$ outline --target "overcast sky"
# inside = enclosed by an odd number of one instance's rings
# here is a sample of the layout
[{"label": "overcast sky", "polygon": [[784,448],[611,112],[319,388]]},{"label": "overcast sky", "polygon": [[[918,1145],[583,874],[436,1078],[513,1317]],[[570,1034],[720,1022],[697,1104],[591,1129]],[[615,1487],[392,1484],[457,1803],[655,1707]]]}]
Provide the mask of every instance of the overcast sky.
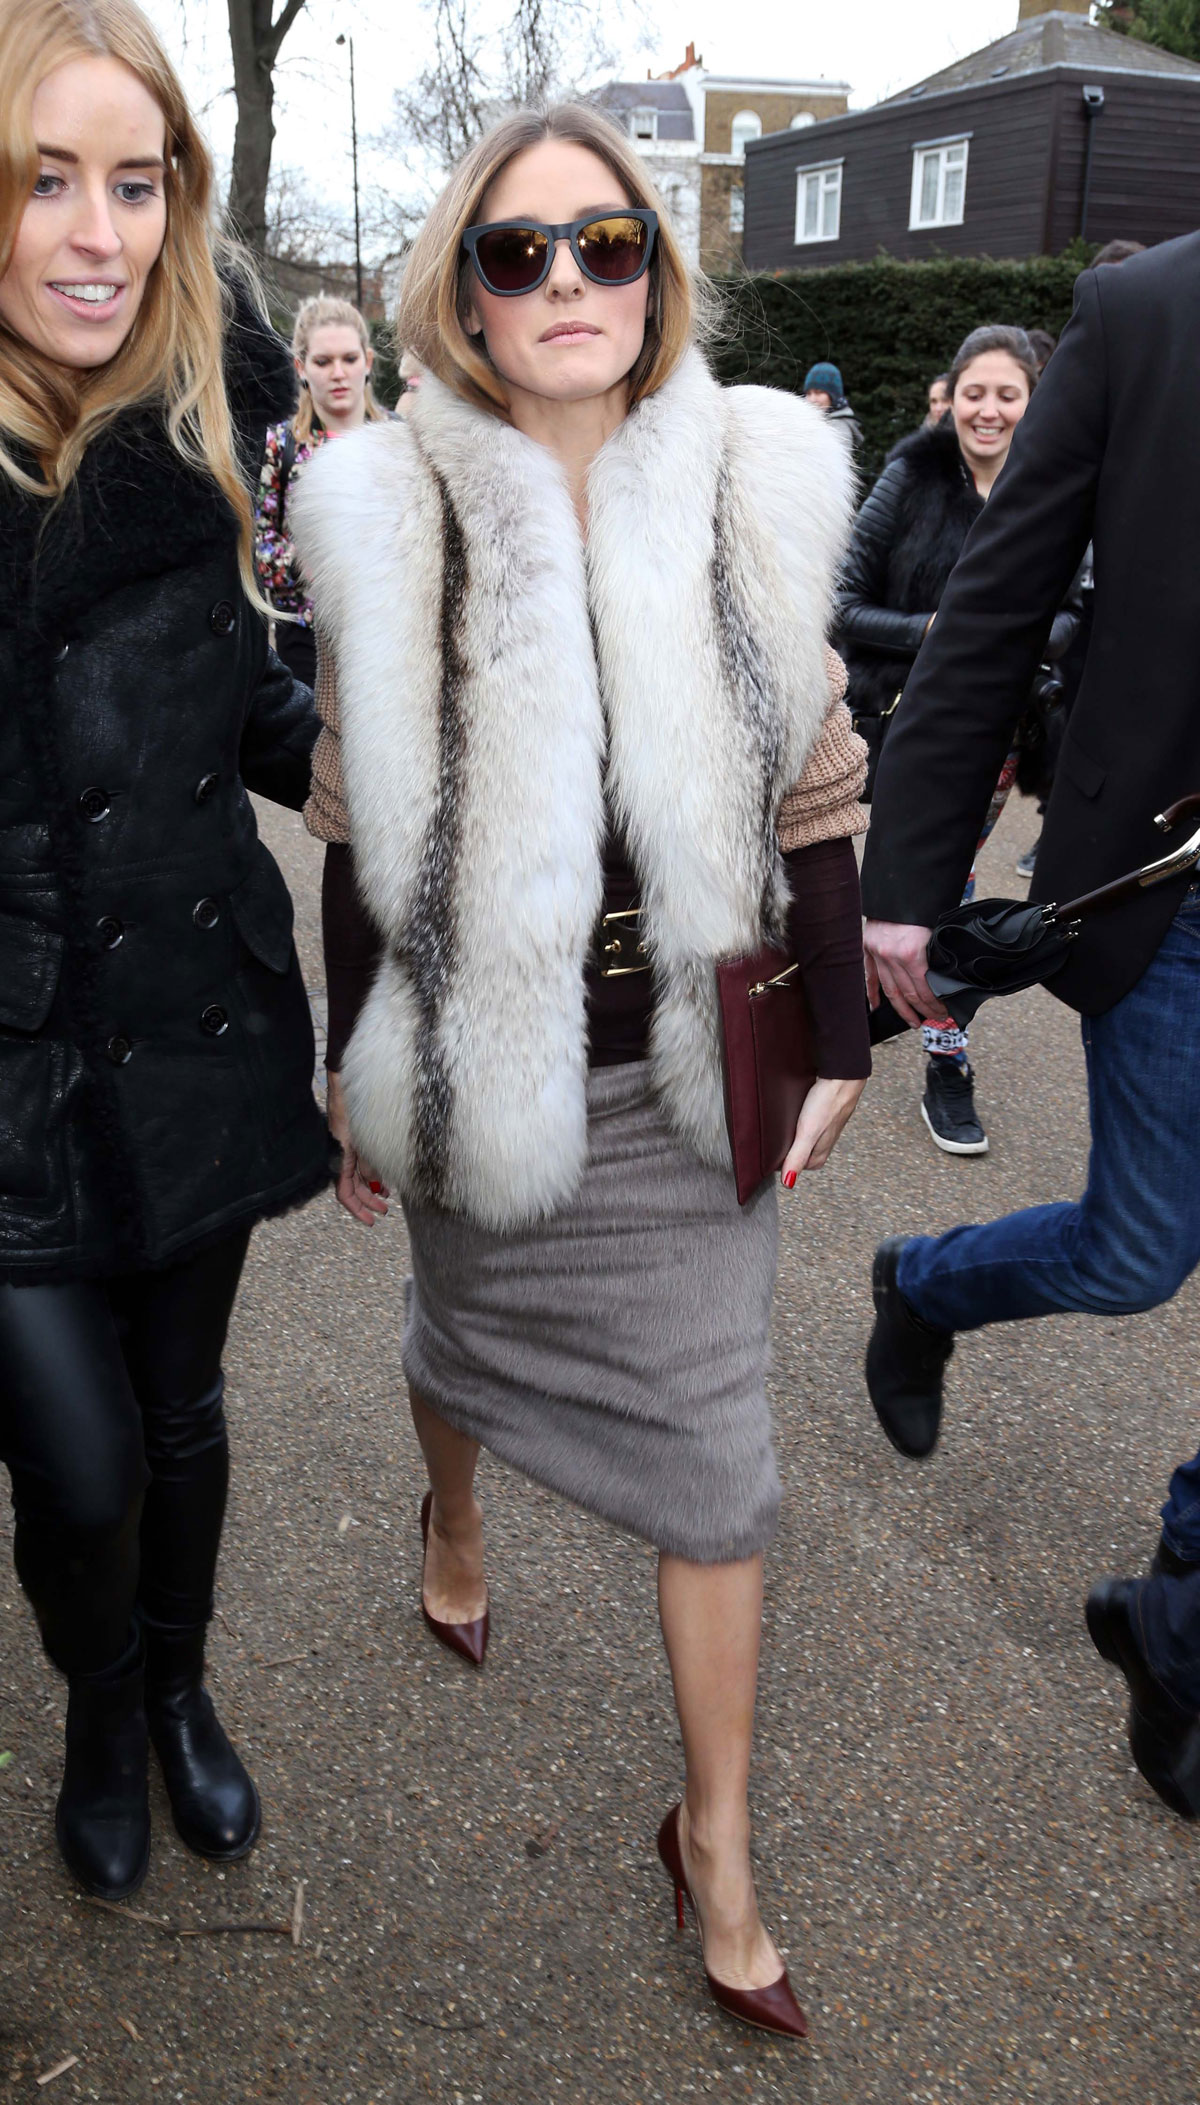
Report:
[{"label": "overcast sky", "polygon": [[[820,78],[849,82],[854,106],[868,105],[1014,28],[1018,0],[743,0],[733,9],[727,0],[643,0],[626,12],[617,0],[600,19],[620,57],[617,74],[633,80],[678,64],[690,39],[711,70],[746,76]],[[334,196],[349,190],[349,103],[345,50],[335,47],[340,30],[354,36],[360,134],[367,138],[387,120],[392,90],[420,70],[425,34],[424,16],[412,0],[311,0],[287,39],[278,79],[275,166],[302,170],[312,184]],[[212,146],[227,160],[234,132],[225,0],[150,0],[142,0],[178,63],[195,106],[203,110]],[[368,145],[363,175],[382,177],[385,169],[372,166]]]}]

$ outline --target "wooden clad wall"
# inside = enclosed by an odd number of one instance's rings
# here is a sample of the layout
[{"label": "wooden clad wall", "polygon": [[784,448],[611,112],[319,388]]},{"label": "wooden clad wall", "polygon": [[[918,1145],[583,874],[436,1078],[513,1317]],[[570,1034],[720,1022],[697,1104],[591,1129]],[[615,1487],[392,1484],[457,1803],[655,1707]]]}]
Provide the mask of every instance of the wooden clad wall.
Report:
[{"label": "wooden clad wall", "polygon": [[1046,242],[1051,252],[1059,251],[1078,231],[1087,132],[1081,109],[1081,87],[1087,80],[1103,86],[1106,106],[1094,123],[1096,131],[1088,227],[1091,240],[1136,239],[1150,245],[1200,228],[1200,80],[1090,74],[1082,70],[1060,73],[1056,90],[1059,104],[1056,174]]},{"label": "wooden clad wall", "polygon": [[[1086,141],[1080,89],[1089,79],[1103,85],[1106,102],[1097,124],[1088,234],[1094,239],[1135,238],[1151,244],[1200,227],[1200,81],[1058,69],[926,99],[906,100],[765,140],[746,152],[744,259],[750,269],[808,268],[874,256],[881,249],[901,258],[964,254],[1014,258],[1060,251],[1077,234]],[[909,231],[913,146],[970,133],[965,219],[961,226]],[[794,244],[797,167],[837,159],[843,159],[841,238],[836,242]]]}]

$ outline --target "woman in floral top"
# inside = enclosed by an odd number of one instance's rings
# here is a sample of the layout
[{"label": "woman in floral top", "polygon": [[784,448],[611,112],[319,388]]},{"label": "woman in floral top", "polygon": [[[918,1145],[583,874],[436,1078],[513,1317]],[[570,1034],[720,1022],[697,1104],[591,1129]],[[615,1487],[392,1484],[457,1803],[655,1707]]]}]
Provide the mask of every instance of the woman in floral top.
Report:
[{"label": "woman in floral top", "polygon": [[311,605],[299,577],[287,522],[288,503],[294,483],[313,453],[327,440],[387,414],[374,399],[369,380],[374,356],[364,318],[348,301],[321,295],[306,300],[296,316],[292,347],[301,387],[301,403],[291,420],[269,427],[256,504],[255,537],[256,564],[263,590],[279,613],[293,618],[276,623],[274,646],[296,675],[310,686],[314,684],[316,655]]}]

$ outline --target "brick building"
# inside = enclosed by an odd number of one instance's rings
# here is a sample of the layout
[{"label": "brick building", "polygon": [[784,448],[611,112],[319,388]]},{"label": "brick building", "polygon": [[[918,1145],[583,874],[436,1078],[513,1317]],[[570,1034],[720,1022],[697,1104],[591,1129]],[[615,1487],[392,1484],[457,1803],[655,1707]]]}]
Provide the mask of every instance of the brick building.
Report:
[{"label": "brick building", "polygon": [[847,111],[848,83],[789,79],[770,80],[709,72],[690,44],[681,66],[642,82],[611,82],[596,92],[595,99],[625,128],[649,164],[669,206],[691,263],[716,272],[740,268],[742,259],[743,183],[746,144],[773,132],[802,129]]}]

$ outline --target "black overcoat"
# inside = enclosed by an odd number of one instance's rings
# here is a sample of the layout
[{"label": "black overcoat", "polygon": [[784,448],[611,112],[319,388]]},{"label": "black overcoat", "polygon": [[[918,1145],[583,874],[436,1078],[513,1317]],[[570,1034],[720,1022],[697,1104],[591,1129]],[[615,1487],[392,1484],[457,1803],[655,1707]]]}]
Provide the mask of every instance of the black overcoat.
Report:
[{"label": "black overcoat", "polygon": [[[1086,664],[1063,744],[1036,865],[1031,896],[1042,901],[1082,893],[1164,852],[1153,817],[1175,798],[1200,787],[1200,530],[1196,488],[1200,419],[1195,350],[1200,333],[1200,235],[1191,235],[1079,278],[1074,314],[1016,433],[1007,466],[971,535],[907,686],[879,767],[863,873],[864,908],[871,917],[926,926],[959,900],[987,807],[1054,615],[1091,538],[1094,544],[1094,622]],[[1088,921],[1050,990],[1087,1014],[1102,1013],[1136,983],[1161,942],[1189,881],[1185,878],[1144,892],[1126,906]]]},{"label": "black overcoat", "polygon": [[[310,695],[268,650],[265,626],[240,589],[235,518],[219,490],[171,449],[159,411],[128,412],[89,446],[69,495],[53,510],[0,481],[0,1279],[92,1277],[163,1265],[234,1227],[307,1199],[328,1180],[328,1139],[312,1093],[313,1031],[292,937],[292,904],[278,867],[258,839],[249,788],[296,809],[305,799],[317,722]],[[246,468],[257,463],[267,423],[288,412],[291,378],[285,349],[239,298],[227,335],[226,372]]]}]

